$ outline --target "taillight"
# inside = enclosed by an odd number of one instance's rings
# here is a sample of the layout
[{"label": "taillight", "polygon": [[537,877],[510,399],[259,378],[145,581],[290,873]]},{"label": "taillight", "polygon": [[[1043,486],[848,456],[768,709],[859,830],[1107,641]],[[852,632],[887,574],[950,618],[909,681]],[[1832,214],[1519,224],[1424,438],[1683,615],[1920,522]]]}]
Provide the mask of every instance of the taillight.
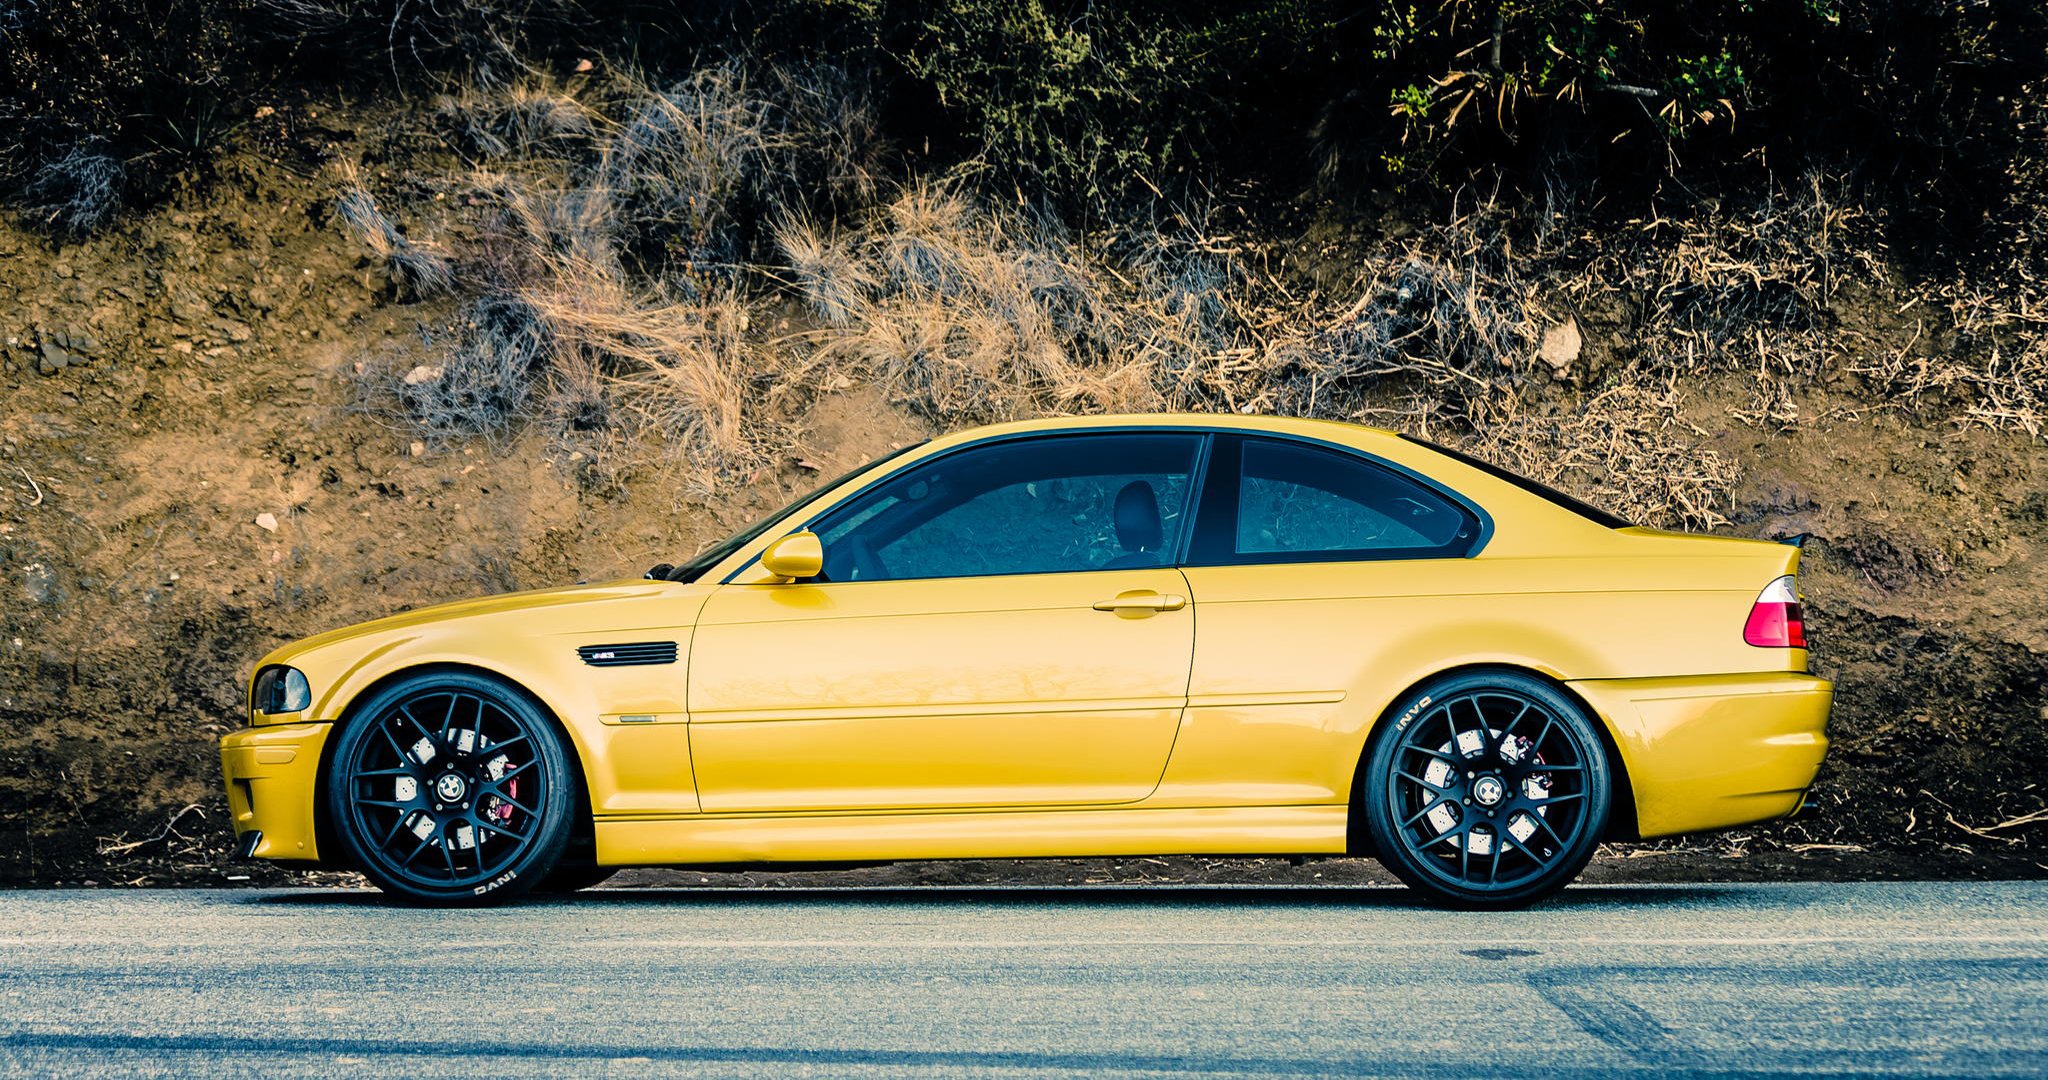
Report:
[{"label": "taillight", "polygon": [[1748,617],[1744,630],[1744,641],[1751,646],[1774,648],[1805,648],[1807,644],[1804,633],[1802,613],[1793,575],[1786,575],[1773,581],[1761,592]]}]

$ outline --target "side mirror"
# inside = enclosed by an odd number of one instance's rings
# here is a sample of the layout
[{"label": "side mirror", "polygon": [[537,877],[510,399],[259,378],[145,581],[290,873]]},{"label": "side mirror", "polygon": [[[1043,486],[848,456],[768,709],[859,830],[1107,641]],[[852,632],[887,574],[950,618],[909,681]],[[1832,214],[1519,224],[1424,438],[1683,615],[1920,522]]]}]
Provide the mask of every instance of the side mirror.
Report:
[{"label": "side mirror", "polygon": [[814,532],[801,531],[784,536],[770,544],[760,557],[761,566],[770,574],[787,579],[801,579],[815,577],[822,571],[823,555],[821,540]]}]

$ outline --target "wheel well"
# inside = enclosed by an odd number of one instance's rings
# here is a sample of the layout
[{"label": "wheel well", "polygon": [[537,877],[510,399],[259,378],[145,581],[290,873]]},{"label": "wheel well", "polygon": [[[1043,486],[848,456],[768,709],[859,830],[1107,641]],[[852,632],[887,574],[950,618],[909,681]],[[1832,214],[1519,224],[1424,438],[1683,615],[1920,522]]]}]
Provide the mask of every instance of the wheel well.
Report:
[{"label": "wheel well", "polygon": [[[371,698],[375,693],[400,680],[433,673],[460,673],[487,679],[524,698],[557,727],[575,784],[578,812],[572,814],[571,848],[592,842],[593,817],[585,769],[577,746],[557,712],[526,686],[495,671],[471,665],[444,662],[410,666],[387,673],[355,693],[334,724],[334,733],[355,720],[358,704]],[[330,733],[323,748],[313,796],[315,841],[320,853],[319,865],[341,867],[337,857],[341,849],[328,814],[326,792],[332,757],[339,739]]]},{"label": "wheel well", "polygon": [[1365,758],[1371,751],[1372,742],[1394,716],[1394,709],[1422,686],[1442,678],[1485,672],[1506,672],[1536,679],[1555,689],[1593,718],[1611,774],[1616,778],[1612,795],[1612,806],[1605,840],[1632,840],[1640,836],[1632,782],[1607,720],[1570,686],[1543,671],[1512,664],[1492,663],[1464,665],[1438,671],[1419,679],[1392,697],[1384,711],[1374,720],[1354,768],[1347,817],[1347,854],[1370,856],[1374,853],[1360,812]]}]

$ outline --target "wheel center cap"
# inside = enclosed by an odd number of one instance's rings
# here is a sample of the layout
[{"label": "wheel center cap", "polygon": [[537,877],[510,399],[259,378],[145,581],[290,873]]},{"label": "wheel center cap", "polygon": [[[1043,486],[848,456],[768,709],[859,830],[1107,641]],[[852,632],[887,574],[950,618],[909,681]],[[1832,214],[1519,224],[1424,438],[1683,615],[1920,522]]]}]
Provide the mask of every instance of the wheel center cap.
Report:
[{"label": "wheel center cap", "polygon": [[1505,794],[1505,786],[1499,777],[1485,774],[1474,781],[1471,789],[1474,801],[1483,806],[1493,806],[1500,802]]},{"label": "wheel center cap", "polygon": [[461,800],[467,792],[468,783],[460,776],[452,772],[443,774],[434,784],[436,793],[442,802],[455,802]]}]

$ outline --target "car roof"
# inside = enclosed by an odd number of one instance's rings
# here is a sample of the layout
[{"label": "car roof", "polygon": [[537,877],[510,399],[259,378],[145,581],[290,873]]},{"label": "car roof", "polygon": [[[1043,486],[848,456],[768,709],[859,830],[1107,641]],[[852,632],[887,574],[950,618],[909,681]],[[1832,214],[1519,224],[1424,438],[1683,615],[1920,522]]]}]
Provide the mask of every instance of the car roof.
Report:
[{"label": "car roof", "polygon": [[1396,433],[1383,429],[1346,422],[1278,416],[1220,413],[1142,413],[1052,417],[1008,422],[960,430],[932,440],[931,450],[1013,434],[1114,429],[1153,428],[1160,429],[1187,428],[1274,433],[1352,443],[1360,440],[1399,439]]}]

